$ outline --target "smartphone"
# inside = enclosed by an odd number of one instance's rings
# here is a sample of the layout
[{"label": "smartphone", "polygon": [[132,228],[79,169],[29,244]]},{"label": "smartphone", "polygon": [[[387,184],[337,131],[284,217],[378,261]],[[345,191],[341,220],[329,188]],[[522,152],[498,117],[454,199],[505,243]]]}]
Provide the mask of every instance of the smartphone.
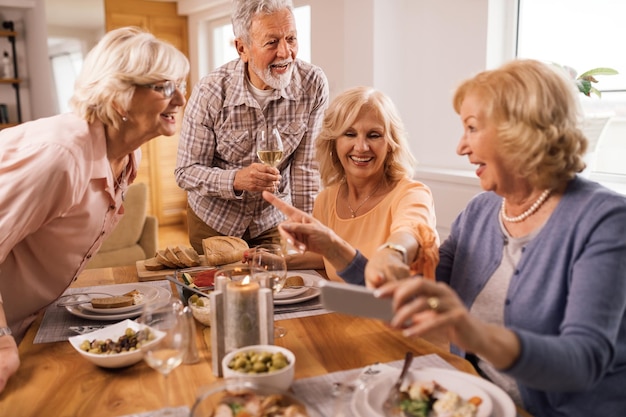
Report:
[{"label": "smartphone", "polygon": [[324,280],[320,282],[321,301],[324,308],[331,311],[353,315],[378,319],[390,322],[393,316],[392,298],[378,298],[374,296],[374,291],[366,287],[358,285]]}]

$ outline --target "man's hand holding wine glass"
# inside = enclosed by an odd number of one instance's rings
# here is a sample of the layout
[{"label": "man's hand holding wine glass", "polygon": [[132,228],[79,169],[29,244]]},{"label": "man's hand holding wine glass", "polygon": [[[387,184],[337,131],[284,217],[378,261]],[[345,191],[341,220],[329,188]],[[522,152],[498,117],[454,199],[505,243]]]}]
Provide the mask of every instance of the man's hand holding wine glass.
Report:
[{"label": "man's hand holding wine glass", "polygon": [[263,191],[274,192],[281,178],[280,173],[278,169],[261,163],[252,163],[252,164],[238,171],[235,175],[233,186],[236,191],[242,191],[261,192]]}]

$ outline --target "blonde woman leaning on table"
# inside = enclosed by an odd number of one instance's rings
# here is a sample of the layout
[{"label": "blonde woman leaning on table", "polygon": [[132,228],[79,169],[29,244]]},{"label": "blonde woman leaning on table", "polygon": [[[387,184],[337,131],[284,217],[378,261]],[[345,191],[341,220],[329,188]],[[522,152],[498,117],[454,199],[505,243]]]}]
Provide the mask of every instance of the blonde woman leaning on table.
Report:
[{"label": "blonde woman leaning on table", "polygon": [[[477,368],[508,392],[518,404],[535,416],[622,416],[626,414],[626,220],[626,198],[575,174],[582,170],[586,141],[578,127],[578,107],[576,87],[553,67],[533,60],[518,60],[495,70],[483,72],[461,84],[454,97],[454,108],[460,115],[465,130],[456,151],[477,166],[476,173],[485,192],[475,197],[453,223],[450,236],[440,247],[441,261],[436,271],[437,282],[418,279],[409,279],[384,285],[379,290],[381,296],[393,296],[396,313],[391,325],[399,327],[408,320],[411,324],[403,330],[406,336],[421,336],[436,330],[446,332],[459,354],[471,353]],[[380,285],[379,277],[367,274],[369,284]]]},{"label": "blonde woman leaning on table", "polygon": [[418,255],[419,241],[425,238],[418,230],[427,231],[430,248],[436,249],[438,238],[435,231],[435,214],[431,192],[427,186],[412,179],[414,159],[409,150],[403,124],[392,101],[381,92],[369,87],[356,87],[343,92],[332,101],[325,114],[321,133],[316,139],[316,155],[324,188],[315,201],[312,217],[289,206],[267,192],[263,196],[287,215],[288,221],[281,224],[279,230],[306,253],[289,257],[290,268],[325,269],[330,279],[342,278],[349,282],[364,284],[363,269],[354,267],[369,258],[371,264],[377,264],[378,254],[385,252],[395,259],[396,263],[381,265],[381,273],[397,276],[409,276],[409,265]]},{"label": "blonde woman leaning on table", "polygon": [[176,128],[175,116],[185,103],[185,82],[189,69],[188,59],[174,47],[134,28],[123,28],[108,32],[86,57],[70,103],[73,112],[25,123],[0,132],[0,262],[0,333],[0,392],[19,365],[17,345],[38,312],[57,299],[79,274],[124,213],[123,201],[128,184],[134,180],[141,155],[139,147],[158,135],[174,135]]}]

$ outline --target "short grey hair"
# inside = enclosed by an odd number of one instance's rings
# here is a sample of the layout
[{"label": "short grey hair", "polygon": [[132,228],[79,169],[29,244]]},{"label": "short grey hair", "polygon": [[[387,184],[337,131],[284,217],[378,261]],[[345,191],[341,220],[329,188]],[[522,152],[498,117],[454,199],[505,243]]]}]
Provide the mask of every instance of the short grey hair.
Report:
[{"label": "short grey hair", "polygon": [[190,65],[186,56],[172,45],[139,28],[133,27],[125,27],[109,31],[86,56],[81,71],[75,83],[74,93],[70,100],[71,109],[89,123],[99,120],[118,129],[122,121],[121,111],[128,109],[137,85],[144,85],[166,80],[181,82],[188,76]]},{"label": "short grey hair", "polygon": [[292,0],[233,0],[233,5],[232,9],[231,20],[235,37],[240,39],[247,45],[251,44],[250,30],[252,21],[255,16],[260,13],[267,14],[271,14],[287,8],[293,15],[293,5]]}]

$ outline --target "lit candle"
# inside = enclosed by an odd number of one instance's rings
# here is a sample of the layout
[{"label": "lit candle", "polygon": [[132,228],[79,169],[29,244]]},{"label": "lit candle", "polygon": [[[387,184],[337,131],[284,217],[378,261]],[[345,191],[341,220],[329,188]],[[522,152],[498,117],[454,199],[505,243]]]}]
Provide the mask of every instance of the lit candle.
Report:
[{"label": "lit candle", "polygon": [[259,284],[255,282],[251,282],[244,280],[237,282],[229,282],[226,287],[225,308],[224,326],[225,330],[225,352],[227,353],[234,349],[241,347],[258,344],[260,343],[259,322]]}]

